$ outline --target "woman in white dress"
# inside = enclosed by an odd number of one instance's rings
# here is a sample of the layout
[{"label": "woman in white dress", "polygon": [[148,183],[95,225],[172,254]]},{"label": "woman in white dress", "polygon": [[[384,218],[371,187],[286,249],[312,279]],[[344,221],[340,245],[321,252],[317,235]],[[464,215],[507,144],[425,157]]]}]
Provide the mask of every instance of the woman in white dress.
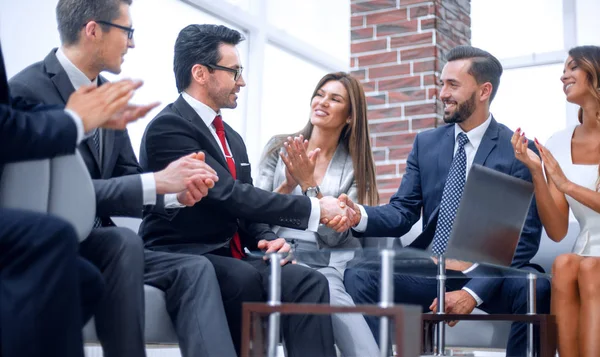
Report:
[{"label": "woman in white dress", "polygon": [[[516,157],[531,170],[539,214],[544,227],[549,237],[557,242],[563,239],[567,233],[570,207],[578,222],[581,230],[571,253],[561,255],[555,260],[552,270],[552,312],[556,317],[558,328],[558,348],[560,357],[575,356],[598,356],[600,352],[600,181],[599,171],[600,155],[600,46],[580,46],[570,50],[561,79],[567,101],[579,105],[579,124],[554,134],[548,141],[545,147],[536,142],[540,157],[527,148],[527,139],[518,128],[512,139]],[[546,176],[542,170],[542,161]]]},{"label": "woman in white dress", "polygon": [[[268,143],[259,167],[259,176],[255,184],[262,189],[285,194],[305,195],[320,198],[325,195],[337,197],[343,193],[364,204],[377,205],[379,200],[375,177],[375,168],[370,143],[364,91],[359,81],[345,72],[326,74],[319,82],[312,93],[310,105],[310,119],[304,129],[294,134],[276,136]],[[359,314],[337,314],[332,317],[335,342],[344,357],[370,357],[379,355],[377,344],[363,316]],[[290,241],[297,251],[316,251],[321,248],[330,249],[341,249],[360,248],[361,244],[349,231],[338,233],[322,224],[316,233],[279,227],[273,227],[274,232]],[[353,300],[345,290],[343,279],[346,262],[353,258],[352,251],[331,252],[327,257],[311,259],[310,265],[326,276],[329,283],[331,305],[354,306]],[[308,264],[306,255],[300,258]]]}]

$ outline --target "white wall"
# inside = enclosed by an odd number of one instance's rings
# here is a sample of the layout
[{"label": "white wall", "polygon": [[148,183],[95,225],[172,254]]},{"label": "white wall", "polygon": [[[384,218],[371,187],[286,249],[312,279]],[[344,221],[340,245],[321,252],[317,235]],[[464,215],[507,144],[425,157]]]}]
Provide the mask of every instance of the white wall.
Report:
[{"label": "white wall", "polygon": [[53,0],[0,0],[0,35],[7,74],[9,78],[28,65],[45,57],[52,47],[56,47],[60,44],[55,15],[55,8],[57,1]]},{"label": "white wall", "polygon": [[[135,95],[132,102],[143,103],[161,101],[161,106],[154,110],[144,119],[129,125],[128,129],[134,150],[138,153],[141,140],[148,121],[158,113],[163,107],[176,99],[178,95],[173,74],[173,48],[177,35],[182,28],[191,23],[223,23],[217,19],[178,0],[144,0],[132,3],[131,12],[132,19],[135,30],[134,38],[136,47],[129,50],[122,68],[122,73],[118,76],[107,73],[102,73],[111,80],[125,77],[143,79],[145,84]],[[56,0],[1,0],[0,35],[9,78],[30,64],[42,60],[51,49],[60,45],[55,15]],[[238,110],[227,113],[227,122],[239,131],[241,129],[245,108],[245,96],[243,92]],[[247,52],[247,44],[243,43],[240,47],[242,58]],[[36,13],[30,10],[37,7]]]},{"label": "white wall", "polygon": [[505,0],[501,1],[479,0],[472,0],[472,44],[487,50],[499,58],[508,67],[503,74],[497,96],[490,109],[497,119],[514,130],[519,126],[531,137],[536,137],[544,143],[553,133],[577,122],[577,106],[567,103],[563,92],[560,78],[569,47],[577,45],[600,45],[600,24],[597,20],[600,9],[600,0]]},{"label": "white wall", "polygon": [[[145,83],[132,100],[141,104],[159,100],[162,105],[140,121],[128,127],[134,149],[137,154],[146,124],[165,105],[176,99],[177,95],[172,67],[174,42],[179,31],[190,23],[216,23],[235,28],[244,33],[247,39],[239,46],[247,87],[243,89],[236,110],[224,110],[223,118],[245,138],[251,163],[256,166],[265,144],[272,135],[298,130],[308,119],[309,102],[313,87],[321,76],[330,71],[347,70],[350,47],[350,11],[349,0],[304,0],[302,9],[295,0],[190,0],[191,5],[180,0],[135,0],[131,8],[136,48],[127,52],[121,76],[106,75],[111,81],[122,76],[143,79]],[[30,64],[42,60],[52,48],[59,46],[59,37],[56,28],[55,7],[58,0],[0,0],[0,37],[9,78]],[[301,21],[292,21],[291,14],[301,10],[307,12]]]}]

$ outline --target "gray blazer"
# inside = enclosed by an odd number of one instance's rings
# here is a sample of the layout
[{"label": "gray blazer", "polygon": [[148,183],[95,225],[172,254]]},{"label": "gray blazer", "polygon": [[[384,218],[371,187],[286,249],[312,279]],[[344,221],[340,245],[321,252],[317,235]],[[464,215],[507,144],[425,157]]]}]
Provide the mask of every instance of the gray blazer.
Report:
[{"label": "gray blazer", "polygon": [[[348,152],[343,145],[338,145],[328,167],[322,182],[319,186],[323,195],[336,197],[345,192],[355,203],[357,199],[357,192],[356,183],[354,177],[353,162]],[[273,191],[285,181],[285,165],[279,156],[278,151],[276,151],[267,157],[263,154],[262,160],[259,165],[259,175],[255,183],[255,186],[268,191]],[[356,248],[361,247],[361,243],[357,238],[352,236],[351,230],[339,233],[321,224],[315,236],[317,243],[320,248]],[[295,235],[306,237],[307,232],[289,229],[286,229],[284,238],[298,238]],[[292,194],[302,195],[300,188],[296,187]],[[266,147],[265,152],[273,145],[275,139],[272,139]],[[276,226],[273,231],[277,231]]]}]

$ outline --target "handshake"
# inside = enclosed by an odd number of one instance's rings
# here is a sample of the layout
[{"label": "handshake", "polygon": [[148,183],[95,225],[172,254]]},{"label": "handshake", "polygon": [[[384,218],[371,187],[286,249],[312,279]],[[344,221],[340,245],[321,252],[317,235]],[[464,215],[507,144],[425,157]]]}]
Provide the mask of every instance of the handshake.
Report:
[{"label": "handshake", "polygon": [[329,196],[320,199],[320,213],[321,223],[334,230],[337,232],[343,232],[357,225],[361,219],[361,212],[358,205],[355,204],[346,194],[342,194],[337,198]]}]

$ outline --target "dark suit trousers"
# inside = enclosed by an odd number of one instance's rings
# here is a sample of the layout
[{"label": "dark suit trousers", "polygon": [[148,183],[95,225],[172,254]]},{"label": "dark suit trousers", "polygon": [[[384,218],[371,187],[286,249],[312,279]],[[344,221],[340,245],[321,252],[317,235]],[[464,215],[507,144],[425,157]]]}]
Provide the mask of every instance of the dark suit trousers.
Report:
[{"label": "dark suit trousers", "polygon": [[[81,310],[80,287],[80,275],[88,289],[99,295],[103,287],[101,278],[97,271],[77,256],[78,239],[72,227],[66,222],[58,218],[44,214],[0,208],[0,356],[7,357],[83,357],[83,345],[81,331],[83,319]],[[87,303],[94,305],[94,299],[88,296]],[[89,304],[85,309],[89,312],[93,311]]]},{"label": "dark suit trousers", "polygon": [[145,283],[153,286],[165,292],[166,303],[168,312],[172,320],[179,339],[179,347],[183,357],[236,357],[236,352],[230,335],[226,316],[215,271],[210,261],[204,256],[145,250]]},{"label": "dark suit trousers", "polygon": [[80,254],[95,265],[102,272],[106,285],[106,289],[96,310],[94,315],[97,333],[103,349],[104,357],[145,357],[144,332],[144,251],[142,239],[134,232],[128,228],[116,227],[101,227],[93,230],[88,237],[80,245]]},{"label": "dark suit trousers", "polygon": [[[269,264],[261,259],[249,259],[241,260],[230,257],[227,249],[222,249],[214,254],[204,254],[212,264],[216,273],[231,334],[238,356],[241,348],[242,303],[247,302],[266,302],[269,283],[270,270]],[[331,318],[324,315],[283,315],[282,320],[282,331],[289,357],[332,357],[336,356],[335,352]],[[327,280],[324,276],[313,269],[298,265],[288,264],[282,268],[282,302],[295,303],[329,303],[329,292]]]},{"label": "dark suit trousers", "polygon": [[[394,279],[394,302],[399,303],[420,305],[424,312],[428,312],[431,304],[437,296],[437,279],[395,274]],[[527,279],[511,278],[503,278],[499,293],[489,301],[485,301],[478,307],[487,313],[518,314],[527,314]],[[354,268],[345,270],[344,282],[347,290],[357,304],[378,304],[380,294],[380,275],[377,271]],[[507,347],[507,356],[526,356],[526,324],[520,323],[513,323]],[[545,279],[537,279],[537,313],[549,313],[550,291],[550,282]],[[372,316],[364,316],[377,341],[379,340],[379,318]],[[459,290],[467,283],[469,279],[447,279],[447,291]]]}]

